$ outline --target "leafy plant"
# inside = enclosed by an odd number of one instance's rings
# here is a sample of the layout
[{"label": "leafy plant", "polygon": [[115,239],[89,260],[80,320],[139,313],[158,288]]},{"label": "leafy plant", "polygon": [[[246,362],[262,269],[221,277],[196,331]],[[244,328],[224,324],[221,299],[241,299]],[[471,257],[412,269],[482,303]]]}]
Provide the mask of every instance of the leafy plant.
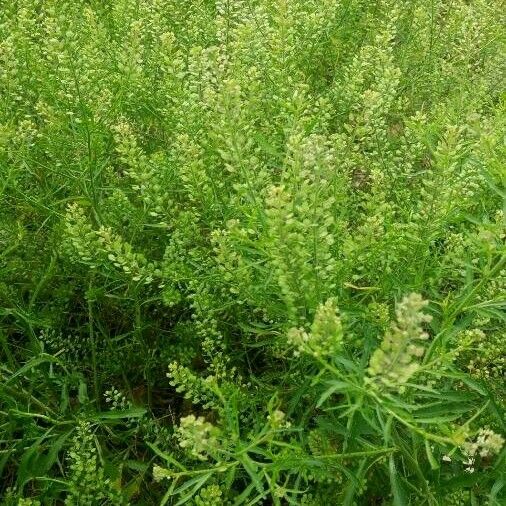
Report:
[{"label": "leafy plant", "polygon": [[499,505],[505,501],[504,331],[506,299],[505,190],[504,12],[500,1],[226,0],[21,0],[0,3],[0,497],[6,505],[90,504],[291,505],[356,504]]}]

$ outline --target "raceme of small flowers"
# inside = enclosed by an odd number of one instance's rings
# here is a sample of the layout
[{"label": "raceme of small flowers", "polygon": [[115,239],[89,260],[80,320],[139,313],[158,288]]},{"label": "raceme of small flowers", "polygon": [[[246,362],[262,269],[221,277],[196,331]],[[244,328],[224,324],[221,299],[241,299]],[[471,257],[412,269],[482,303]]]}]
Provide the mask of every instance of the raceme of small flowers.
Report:
[{"label": "raceme of small flowers", "polygon": [[390,388],[399,388],[415,374],[420,366],[420,359],[425,351],[424,342],[430,337],[423,329],[422,324],[430,322],[432,317],[422,312],[423,308],[429,303],[418,294],[411,294],[403,299],[396,307],[396,320],[386,332],[380,345],[372,354],[369,364],[368,372],[372,379],[380,382]]}]

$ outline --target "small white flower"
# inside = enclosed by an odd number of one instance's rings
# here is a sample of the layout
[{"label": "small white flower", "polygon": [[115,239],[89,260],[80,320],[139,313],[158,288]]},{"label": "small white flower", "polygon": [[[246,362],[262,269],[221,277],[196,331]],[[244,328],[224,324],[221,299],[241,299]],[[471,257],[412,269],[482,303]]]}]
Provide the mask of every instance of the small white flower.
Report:
[{"label": "small white flower", "polygon": [[153,472],[153,478],[155,482],[159,482],[163,480],[163,479],[167,479],[171,477],[170,472],[166,469],[156,465],[155,466],[154,464],[152,474]]}]

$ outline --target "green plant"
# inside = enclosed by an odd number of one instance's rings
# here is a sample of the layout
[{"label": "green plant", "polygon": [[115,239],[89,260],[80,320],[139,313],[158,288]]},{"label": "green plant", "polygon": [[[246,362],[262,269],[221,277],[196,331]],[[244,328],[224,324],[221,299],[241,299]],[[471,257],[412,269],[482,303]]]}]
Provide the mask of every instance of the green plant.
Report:
[{"label": "green plant", "polygon": [[1,504],[185,504],[204,505],[503,504],[505,495],[504,342],[506,270],[505,227],[506,222],[504,13],[499,0],[415,0],[367,2],[363,0],[21,0],[0,3],[0,486]]}]

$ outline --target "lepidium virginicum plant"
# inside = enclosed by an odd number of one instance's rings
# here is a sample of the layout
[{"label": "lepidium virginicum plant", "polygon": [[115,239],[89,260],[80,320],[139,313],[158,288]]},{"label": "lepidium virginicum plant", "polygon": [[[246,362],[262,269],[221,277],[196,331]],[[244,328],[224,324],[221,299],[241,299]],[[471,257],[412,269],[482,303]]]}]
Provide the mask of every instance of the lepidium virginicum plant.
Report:
[{"label": "lepidium virginicum plant", "polygon": [[378,0],[110,0],[20,0],[0,3],[0,422],[0,495],[6,504],[95,504],[286,505],[362,504],[497,505],[504,503],[504,423],[505,196],[504,10],[498,0]]}]

